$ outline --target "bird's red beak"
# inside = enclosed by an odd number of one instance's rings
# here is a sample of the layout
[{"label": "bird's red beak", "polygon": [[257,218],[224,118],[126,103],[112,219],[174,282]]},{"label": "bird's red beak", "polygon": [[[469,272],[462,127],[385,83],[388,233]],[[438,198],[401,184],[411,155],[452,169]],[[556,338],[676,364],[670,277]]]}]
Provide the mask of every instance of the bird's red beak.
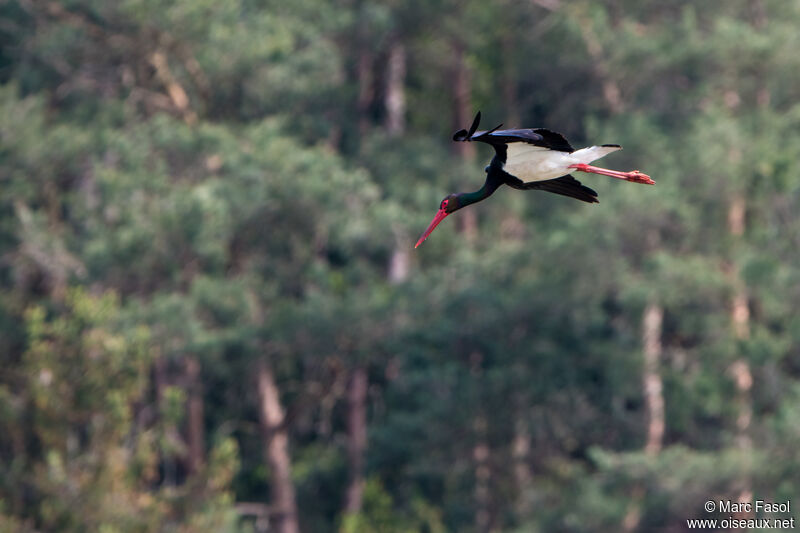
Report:
[{"label": "bird's red beak", "polygon": [[435,216],[429,225],[416,244],[415,249],[424,242],[441,221],[449,215],[444,209],[440,209]]}]

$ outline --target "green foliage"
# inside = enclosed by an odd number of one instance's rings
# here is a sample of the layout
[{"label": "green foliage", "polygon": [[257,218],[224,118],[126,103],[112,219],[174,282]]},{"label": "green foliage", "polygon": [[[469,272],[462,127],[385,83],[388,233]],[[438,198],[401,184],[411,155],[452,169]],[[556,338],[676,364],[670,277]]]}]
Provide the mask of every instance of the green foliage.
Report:
[{"label": "green foliage", "polygon": [[407,533],[422,531],[433,533],[444,533],[445,528],[436,509],[431,507],[423,500],[417,499],[412,502],[409,517],[399,514],[390,494],[385,490],[377,479],[371,478],[365,483],[363,511],[356,514],[346,514],[339,529],[340,533],[354,533],[358,532],[373,533],[388,531]]},{"label": "green foliage", "polygon": [[146,397],[151,356],[148,350],[149,336],[146,328],[121,328],[118,298],[110,292],[96,298],[79,289],[70,290],[62,306],[49,311],[42,307],[31,307],[25,315],[29,344],[19,368],[13,396],[7,388],[2,398],[4,423],[13,429],[0,440],[3,449],[13,450],[13,461],[2,463],[3,483],[0,490],[9,521],[24,508],[24,522],[40,530],[79,531],[131,530],[156,531],[175,519],[194,530],[216,531],[231,524],[226,488],[235,469],[236,448],[227,440],[214,449],[206,477],[189,491],[162,490],[154,493],[147,488],[156,476],[154,469],[157,454],[150,432],[141,430],[134,407]]}]

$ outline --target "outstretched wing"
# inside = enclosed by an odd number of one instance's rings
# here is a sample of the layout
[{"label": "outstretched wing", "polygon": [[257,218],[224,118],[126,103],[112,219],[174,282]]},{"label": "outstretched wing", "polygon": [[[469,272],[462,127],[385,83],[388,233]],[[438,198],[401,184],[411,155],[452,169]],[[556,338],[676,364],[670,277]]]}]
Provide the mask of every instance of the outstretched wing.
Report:
[{"label": "outstretched wing", "polygon": [[518,179],[507,174],[507,175],[514,179],[507,179],[506,183],[513,188],[521,190],[541,190],[577,199],[589,203],[599,203],[596,192],[592,189],[583,185],[576,179],[570,175],[563,176],[555,179],[525,183]]},{"label": "outstretched wing", "polygon": [[484,132],[476,132],[472,138],[472,140],[494,144],[524,143],[551,150],[570,153],[575,150],[561,134],[542,128],[529,129],[495,130]]},{"label": "outstretched wing", "polygon": [[469,130],[461,129],[453,135],[453,140],[460,142],[475,141],[484,142],[493,146],[502,162],[505,163],[507,150],[506,145],[510,143],[524,143],[550,150],[570,153],[575,150],[561,134],[543,128],[499,130],[502,124],[490,130],[476,131],[482,114],[478,112]]}]

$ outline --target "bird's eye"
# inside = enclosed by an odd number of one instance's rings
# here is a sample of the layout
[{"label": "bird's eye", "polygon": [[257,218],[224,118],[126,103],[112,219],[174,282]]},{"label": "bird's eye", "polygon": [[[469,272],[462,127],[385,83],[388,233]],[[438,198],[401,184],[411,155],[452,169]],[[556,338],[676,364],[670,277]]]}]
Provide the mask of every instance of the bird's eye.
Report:
[{"label": "bird's eye", "polygon": [[443,199],[440,205],[440,209],[442,209],[442,210],[446,208],[448,204],[448,199]]}]

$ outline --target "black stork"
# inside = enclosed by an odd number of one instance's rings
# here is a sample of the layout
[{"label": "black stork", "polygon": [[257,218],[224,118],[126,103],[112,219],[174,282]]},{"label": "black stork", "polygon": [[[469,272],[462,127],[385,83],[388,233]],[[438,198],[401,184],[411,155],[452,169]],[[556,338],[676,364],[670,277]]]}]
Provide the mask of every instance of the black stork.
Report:
[{"label": "black stork", "polygon": [[484,185],[475,192],[450,194],[441,201],[438,212],[416,244],[415,248],[424,242],[442,220],[457,210],[487,198],[504,184],[518,190],[541,190],[570,197],[589,203],[598,203],[597,192],[583,185],[569,174],[573,170],[604,175],[636,183],[656,184],[649,176],[636,170],[628,172],[617,171],[591,166],[591,162],[620,149],[621,145],[607,144],[575,150],[561,134],[543,128],[499,130],[502,124],[490,130],[476,131],[482,115],[478,112],[469,130],[462,129],[454,134],[453,140],[460,142],[478,141],[490,144],[496,152],[489,165],[484,168],[487,175]]}]

